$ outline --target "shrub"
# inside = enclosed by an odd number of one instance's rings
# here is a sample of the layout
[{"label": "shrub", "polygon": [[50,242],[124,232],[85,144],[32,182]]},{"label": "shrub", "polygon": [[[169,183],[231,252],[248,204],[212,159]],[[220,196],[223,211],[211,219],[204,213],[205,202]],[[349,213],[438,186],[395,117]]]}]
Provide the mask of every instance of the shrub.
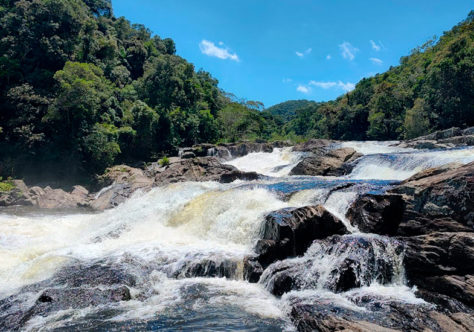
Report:
[{"label": "shrub", "polygon": [[0,192],[8,192],[14,189],[16,187],[11,179],[11,178],[6,179],[8,180],[2,181],[3,179],[4,178],[0,177]]},{"label": "shrub", "polygon": [[170,164],[169,158],[165,156],[163,158],[159,160],[159,163],[162,167],[167,166]]}]

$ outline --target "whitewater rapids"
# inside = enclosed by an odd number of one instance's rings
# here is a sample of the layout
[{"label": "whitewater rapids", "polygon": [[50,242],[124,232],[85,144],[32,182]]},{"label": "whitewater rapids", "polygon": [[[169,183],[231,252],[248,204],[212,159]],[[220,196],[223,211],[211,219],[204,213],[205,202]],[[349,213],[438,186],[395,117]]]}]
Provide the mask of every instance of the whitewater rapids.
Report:
[{"label": "whitewater rapids", "polygon": [[[348,207],[361,193],[376,189],[381,190],[395,181],[401,181],[424,169],[454,162],[463,164],[474,161],[474,148],[431,151],[420,151],[395,147],[396,142],[344,142],[340,146],[351,147],[364,154],[348,176],[338,178],[308,177],[294,177],[287,175],[303,156],[289,148],[274,149],[272,153],[252,153],[226,162],[244,171],[254,171],[267,176],[264,180],[223,184],[213,182],[172,184],[154,189],[147,193],[139,192],[117,208],[100,213],[47,213],[36,211],[0,212],[0,300],[17,293],[24,287],[46,280],[65,267],[75,264],[100,261],[112,264],[122,264],[130,270],[147,268],[146,280],[132,289],[133,300],[112,304],[108,308],[90,307],[57,312],[45,317],[33,317],[25,328],[31,330],[62,328],[73,326],[79,328],[99,315],[101,328],[120,326],[120,322],[135,322],[137,328],[145,328],[150,321],[167,326],[176,322],[184,315],[196,317],[194,323],[184,322],[175,328],[186,330],[221,328],[238,330],[243,317],[248,327],[257,330],[290,329],[288,317],[288,302],[297,295],[301,299],[319,297],[354,307],[350,297],[373,293],[411,303],[422,303],[404,283],[402,268],[392,285],[381,286],[374,281],[359,289],[339,294],[330,292],[320,285],[287,294],[280,299],[267,292],[263,284],[250,284],[242,279],[242,259],[252,253],[262,220],[267,213],[281,208],[320,204],[342,219],[351,232],[358,233],[344,217]],[[179,273],[186,265],[203,259],[234,262],[237,269],[230,278],[187,277]],[[336,258],[315,250],[316,263],[313,267],[321,274],[327,273],[327,263]],[[338,191],[330,190],[340,184],[354,181],[354,187]],[[24,303],[31,303],[39,295],[27,293]],[[98,314],[106,309],[108,314]]]}]

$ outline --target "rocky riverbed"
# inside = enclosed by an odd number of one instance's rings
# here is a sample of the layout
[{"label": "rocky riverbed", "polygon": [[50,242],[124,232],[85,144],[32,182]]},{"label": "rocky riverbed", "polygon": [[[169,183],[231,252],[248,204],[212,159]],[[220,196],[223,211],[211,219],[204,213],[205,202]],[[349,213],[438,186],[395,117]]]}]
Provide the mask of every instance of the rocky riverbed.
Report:
[{"label": "rocky riverbed", "polygon": [[184,149],[166,165],[155,163],[142,169],[121,165],[109,169],[100,178],[103,188],[93,193],[78,185],[68,192],[61,189],[30,187],[15,179],[12,190],[0,194],[0,301],[0,330],[122,330],[126,329],[205,330],[394,331],[474,331],[474,150],[471,139],[473,129],[453,129],[407,142],[343,142],[315,139],[293,147],[288,142],[224,145],[202,145]]}]

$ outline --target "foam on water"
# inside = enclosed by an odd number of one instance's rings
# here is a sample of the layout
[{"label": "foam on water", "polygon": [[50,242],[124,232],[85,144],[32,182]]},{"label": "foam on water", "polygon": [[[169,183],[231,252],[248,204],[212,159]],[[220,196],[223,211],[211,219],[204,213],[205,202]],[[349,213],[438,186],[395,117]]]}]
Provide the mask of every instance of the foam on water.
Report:
[{"label": "foam on water", "polygon": [[50,276],[58,267],[75,259],[90,260],[131,252],[149,260],[150,248],[159,248],[160,254],[172,257],[190,257],[205,254],[227,258],[242,259],[244,255],[250,253],[262,219],[265,213],[289,206],[287,202],[280,200],[271,192],[263,188],[237,188],[238,184],[225,185],[216,183],[180,183],[161,188],[156,188],[145,194],[138,194],[115,209],[96,214],[49,216],[22,216],[0,215],[0,234],[2,234],[0,245],[0,293]]},{"label": "foam on water", "polygon": [[360,161],[357,163],[349,177],[349,178],[363,180],[371,179],[392,180],[404,180],[423,170],[444,165],[450,163],[456,163],[465,164],[474,161],[474,147],[439,151],[428,151],[402,152],[390,154],[373,154],[361,157]]},{"label": "foam on water", "polygon": [[[32,330],[61,328],[77,322],[97,319],[109,324],[135,320],[155,320],[159,317],[178,317],[182,308],[200,313],[210,322],[207,311],[210,307],[216,315],[225,315],[226,311],[237,316],[247,313],[250,320],[259,317],[266,324],[273,320],[285,320],[285,308],[291,299],[307,300],[324,299],[354,310],[366,310],[356,303],[365,296],[401,301],[412,304],[424,304],[422,300],[416,298],[413,290],[405,285],[401,253],[390,239],[374,235],[361,234],[344,218],[348,207],[361,193],[366,192],[376,183],[381,188],[389,182],[371,180],[403,180],[421,170],[453,162],[466,163],[474,161],[474,147],[441,151],[419,151],[395,147],[396,142],[344,142],[340,147],[352,147],[364,154],[349,176],[337,178],[307,177],[291,177],[287,176],[303,155],[288,148],[276,149],[271,153],[253,153],[227,162],[243,171],[253,171],[273,177],[250,183],[238,181],[231,184],[207,183],[179,183],[153,189],[147,193],[138,192],[130,199],[116,208],[100,213],[14,215],[0,212],[0,299],[13,293],[23,286],[48,279],[63,267],[80,262],[110,262],[121,264],[123,258],[132,258],[153,271],[141,285],[131,289],[134,298],[130,301],[80,309],[72,309],[54,313],[47,317],[34,317],[26,328]],[[250,284],[240,279],[243,257],[252,252],[264,216],[269,212],[283,208],[322,204],[332,213],[341,219],[352,234],[333,244],[314,243],[304,256],[275,263],[294,267],[302,289],[284,295],[280,300],[274,297],[264,289],[264,284]],[[240,272],[236,272],[234,279],[188,277],[180,272],[191,262],[207,261],[235,263]],[[362,287],[336,294],[328,289],[335,283],[334,272],[344,264],[346,259],[362,259],[357,277],[363,280]],[[392,272],[389,283],[381,284],[378,270],[383,270],[384,266],[390,266]],[[271,277],[269,269],[261,279],[270,282]],[[30,294],[29,302],[34,303],[40,294]],[[369,251],[374,259],[363,261]],[[349,186],[342,186],[340,190],[332,189],[349,182]],[[256,330],[265,325],[255,325]]]},{"label": "foam on water", "polygon": [[253,171],[264,175],[277,177],[288,175],[292,168],[298,163],[302,155],[301,153],[292,152],[291,146],[286,148],[274,148],[273,153],[257,152],[251,153],[245,156],[233,159],[225,163],[234,166],[240,170],[248,172],[252,172]]},{"label": "foam on water", "polygon": [[365,155],[378,154],[390,154],[404,152],[414,152],[418,150],[410,148],[403,148],[396,146],[401,142],[397,141],[348,141],[344,142],[335,144],[334,148],[345,148],[347,147],[352,148],[358,152]]}]

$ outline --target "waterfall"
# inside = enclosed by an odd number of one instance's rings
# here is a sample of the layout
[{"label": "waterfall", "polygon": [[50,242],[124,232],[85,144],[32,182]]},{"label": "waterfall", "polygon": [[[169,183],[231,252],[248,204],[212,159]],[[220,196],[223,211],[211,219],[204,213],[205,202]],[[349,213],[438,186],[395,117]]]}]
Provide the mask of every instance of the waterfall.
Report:
[{"label": "waterfall", "polygon": [[[26,210],[0,211],[0,327],[17,312],[38,304],[38,298],[45,291],[91,291],[94,296],[101,292],[114,291],[113,280],[129,280],[131,300],[51,311],[41,314],[30,313],[21,329],[29,330],[52,329],[122,329],[127,326],[142,329],[176,325],[176,329],[193,330],[198,326],[205,329],[239,329],[243,320],[254,330],[279,330],[287,328],[289,323],[287,307],[295,302],[310,303],[313,298],[353,310],[365,311],[360,299],[374,298],[391,299],[417,305],[425,305],[405,283],[403,265],[403,251],[399,242],[386,237],[360,233],[345,217],[348,207],[361,194],[373,191],[383,191],[394,181],[404,180],[418,171],[452,162],[463,163],[474,161],[474,147],[434,151],[418,151],[396,147],[396,142],[344,142],[333,147],[352,147],[364,154],[357,162],[351,174],[340,177],[293,177],[287,175],[304,155],[289,148],[275,148],[272,153],[256,152],[234,159],[226,153],[226,163],[244,171],[253,171],[268,176],[258,181],[223,184],[212,182],[171,184],[153,189],[146,193],[138,192],[118,207],[101,213],[53,213]],[[341,219],[351,234],[315,241],[303,256],[275,262],[265,270],[257,285],[243,281],[243,259],[252,252],[265,214],[278,209],[320,204]],[[272,295],[287,274],[296,288],[277,297]],[[228,150],[224,148],[207,152],[219,157]],[[70,286],[71,280],[87,279],[87,283]],[[103,188],[98,196],[110,188]]]},{"label": "waterfall", "polygon": [[300,161],[302,154],[300,153],[292,152],[292,148],[274,148],[272,153],[258,152],[250,153],[242,157],[228,161],[225,163],[247,172],[256,172],[264,175],[278,177],[288,175],[292,168]]},{"label": "waterfall", "polygon": [[[474,161],[474,147],[459,148],[447,150],[423,151],[412,151],[408,149],[393,148],[382,145],[382,149],[383,153],[376,153],[376,149],[370,148],[366,149],[372,152],[360,158],[349,177],[352,179],[366,180],[371,179],[395,180],[402,181],[423,170],[451,163],[465,164]],[[395,149],[395,152],[387,153],[387,149]],[[363,148],[359,151],[365,151]]]}]

